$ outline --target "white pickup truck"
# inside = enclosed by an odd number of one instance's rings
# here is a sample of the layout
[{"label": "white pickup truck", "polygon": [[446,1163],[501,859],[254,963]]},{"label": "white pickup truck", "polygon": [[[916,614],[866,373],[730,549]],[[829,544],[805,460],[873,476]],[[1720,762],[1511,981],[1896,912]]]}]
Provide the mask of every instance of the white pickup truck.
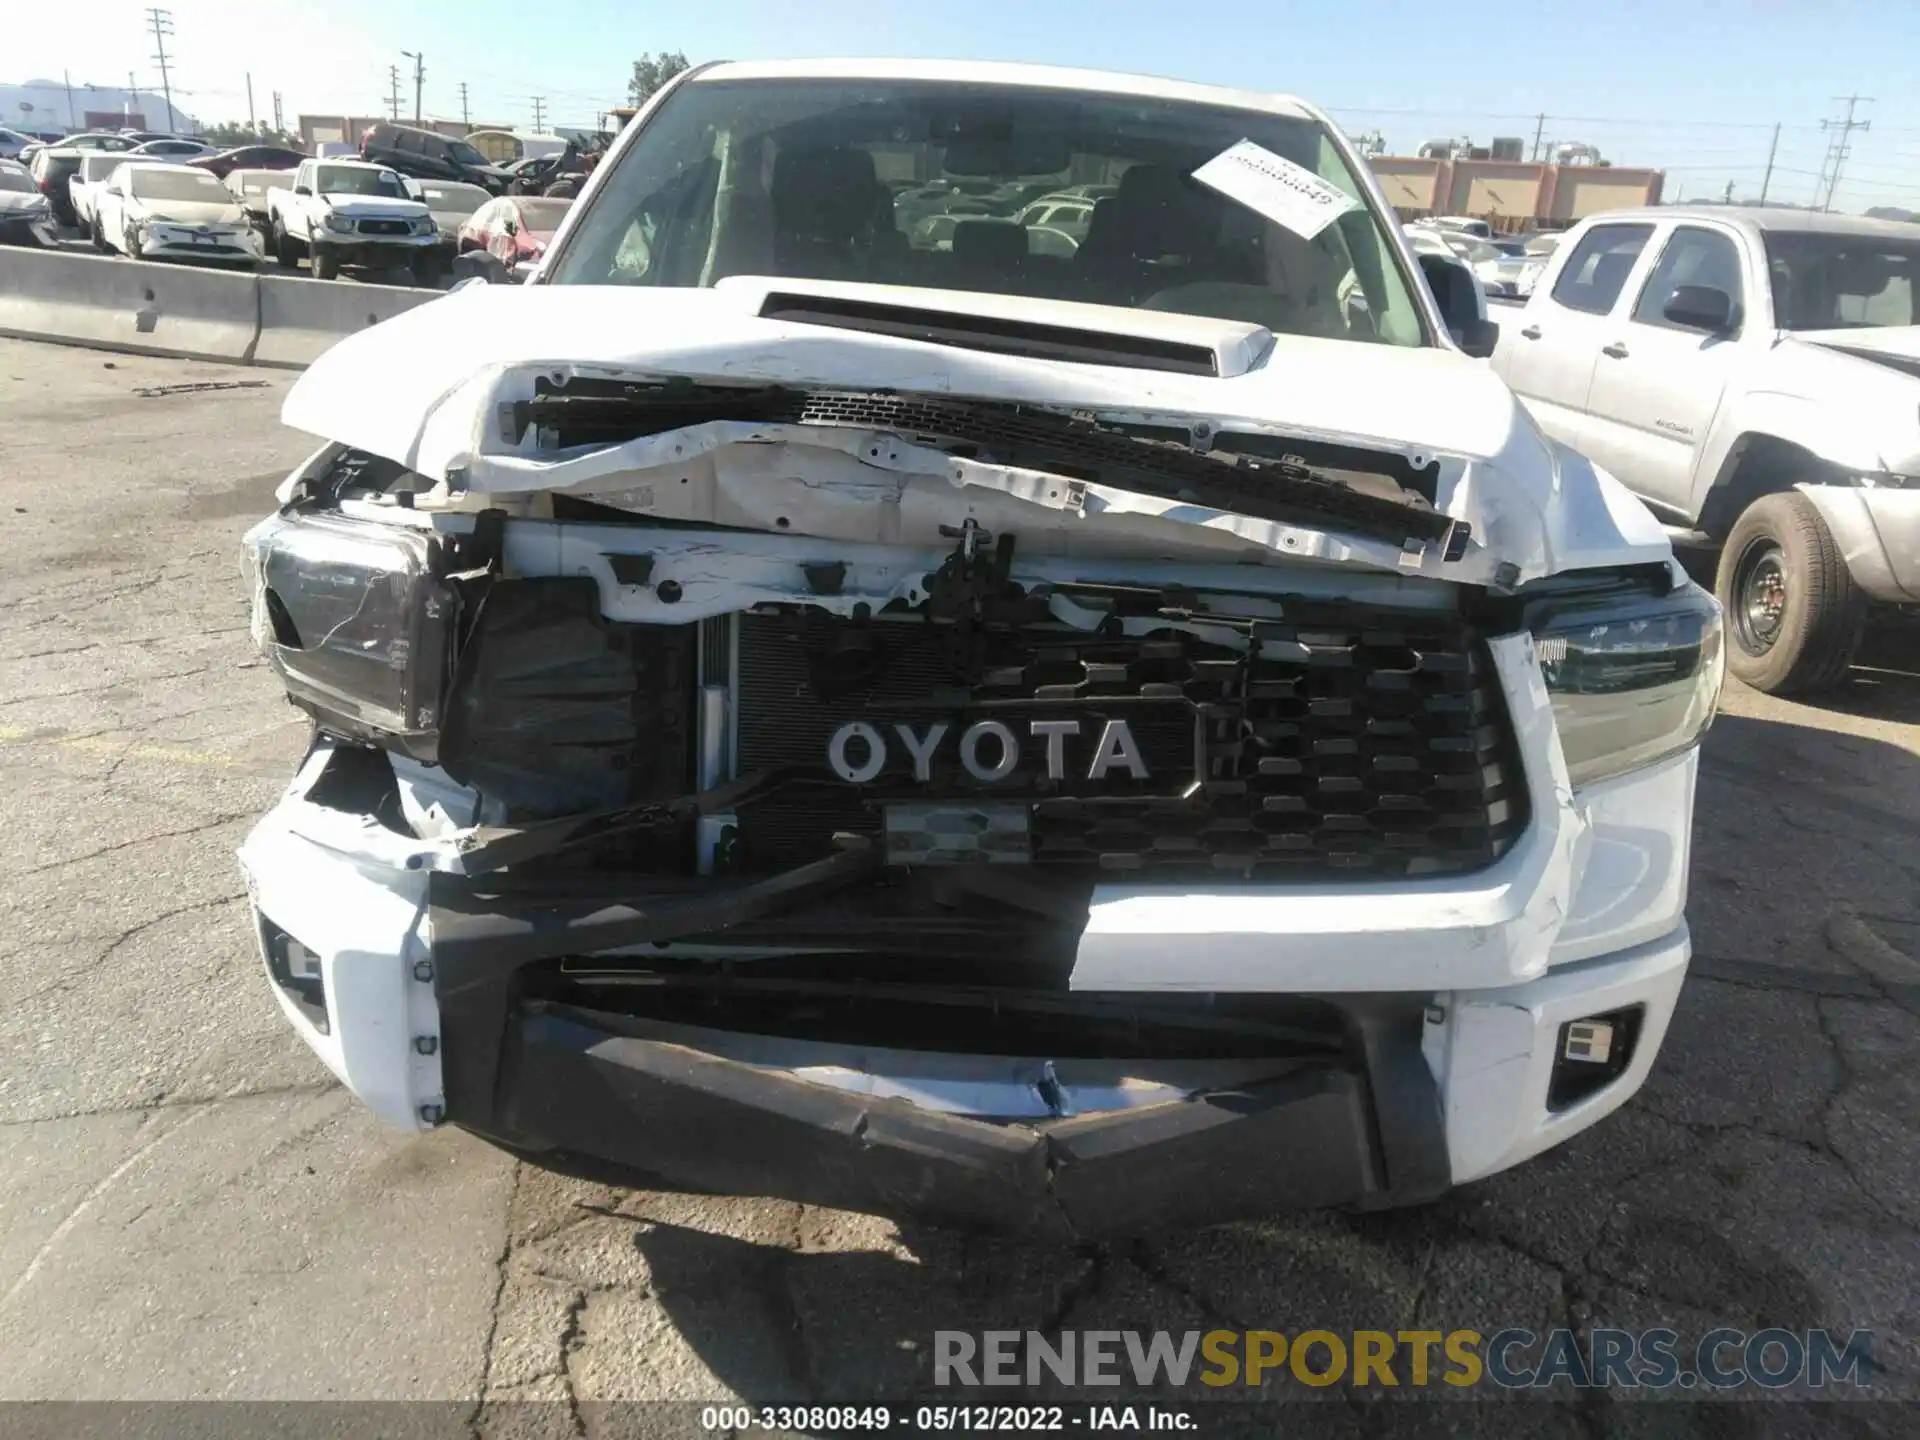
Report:
[{"label": "white pickup truck", "polygon": [[1666,207],[1593,216],[1568,235],[1525,307],[1498,307],[1500,334],[1492,364],[1547,431],[1623,481],[1679,536],[1720,550],[1716,588],[1730,623],[1729,669],[1750,686],[1780,694],[1820,690],[1845,678],[1871,603],[1920,603],[1920,230],[1912,225],[1779,209]]},{"label": "white pickup truck", "polygon": [[[1002,64],[892,60],[716,64],[681,73],[620,133],[528,284],[468,286],[340,341],[291,387],[282,418],[322,442],[249,537],[256,640],[317,731],[301,771],[242,847],[265,971],[290,1025],[377,1114],[415,1130],[457,1124],[542,1164],[644,1173],[660,1183],[1082,1236],[1215,1222],[1297,1205],[1411,1204],[1539,1154],[1616,1110],[1647,1078],[1687,971],[1686,872],[1698,749],[1720,687],[1720,613],[1631,494],[1541,433],[1482,360],[1493,348],[1470,278],[1451,257],[1420,265],[1363,161],[1320,111],[1297,99],[1142,77]],[[1070,255],[962,204],[964,184],[1009,194],[1037,175],[1111,186]],[[953,245],[903,227],[882,170],[946,186]]]},{"label": "white pickup truck", "polygon": [[306,160],[296,170],[291,189],[271,191],[268,198],[270,244],[281,266],[294,269],[303,255],[309,257],[314,278],[332,279],[343,266],[409,270],[419,284],[432,281],[440,239],[427,205],[412,198],[401,176],[389,168],[356,160]]}]

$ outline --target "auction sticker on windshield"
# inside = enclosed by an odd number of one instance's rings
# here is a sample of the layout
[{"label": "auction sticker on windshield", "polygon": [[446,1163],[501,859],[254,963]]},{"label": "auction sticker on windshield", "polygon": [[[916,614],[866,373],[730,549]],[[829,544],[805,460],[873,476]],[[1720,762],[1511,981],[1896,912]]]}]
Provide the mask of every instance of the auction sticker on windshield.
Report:
[{"label": "auction sticker on windshield", "polygon": [[1360,208],[1360,201],[1305,168],[1249,140],[1240,141],[1193,172],[1194,179],[1248,207],[1303,238],[1311,239],[1343,213]]}]

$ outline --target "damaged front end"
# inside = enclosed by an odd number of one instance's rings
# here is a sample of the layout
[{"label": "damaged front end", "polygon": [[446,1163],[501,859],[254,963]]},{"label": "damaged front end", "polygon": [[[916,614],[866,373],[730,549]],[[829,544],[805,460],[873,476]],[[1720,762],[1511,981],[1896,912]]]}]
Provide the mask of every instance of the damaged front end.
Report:
[{"label": "damaged front end", "polygon": [[[332,444],[289,481],[282,510],[248,534],[257,638],[317,736],[301,775],[243,850],[276,992],[309,1043],[385,1118],[422,1127],[451,1121],[542,1162],[857,1209],[1095,1235],[1250,1215],[1289,1205],[1412,1203],[1541,1149],[1618,1105],[1646,1074],[1685,967],[1684,875],[1694,747],[1718,690],[1717,615],[1674,569],[1621,544],[1610,567],[1545,574],[1554,516],[1503,546],[1516,522],[1484,508],[1496,468],[1349,441],[992,402],[541,370],[495,378],[452,460],[424,474],[383,456]],[[1559,1032],[1599,1014],[1623,1017],[1605,1059],[1567,1082]]]}]

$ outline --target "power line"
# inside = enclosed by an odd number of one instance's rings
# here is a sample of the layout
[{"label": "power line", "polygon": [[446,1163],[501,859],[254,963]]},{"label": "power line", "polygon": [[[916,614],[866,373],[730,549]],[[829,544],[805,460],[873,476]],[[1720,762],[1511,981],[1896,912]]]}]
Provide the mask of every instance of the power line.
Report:
[{"label": "power line", "polygon": [[176,122],[171,102],[171,94],[167,55],[164,44],[165,38],[173,34],[170,10],[151,6],[147,11],[156,46],[155,59],[159,67],[168,119],[168,132],[176,130]]},{"label": "power line", "polygon": [[1856,107],[1864,97],[1871,104],[1871,97],[1850,96],[1835,97],[1836,103],[1843,99],[1848,107],[1844,119],[1835,121],[1822,119],[1822,129],[1832,130],[1834,136],[1828,159],[1822,169],[1830,168],[1831,174],[1826,183],[1826,199],[1821,209],[1830,210],[1840,180],[1842,169],[1850,151],[1850,135],[1855,129],[1870,130],[1870,121],[1854,119]]}]

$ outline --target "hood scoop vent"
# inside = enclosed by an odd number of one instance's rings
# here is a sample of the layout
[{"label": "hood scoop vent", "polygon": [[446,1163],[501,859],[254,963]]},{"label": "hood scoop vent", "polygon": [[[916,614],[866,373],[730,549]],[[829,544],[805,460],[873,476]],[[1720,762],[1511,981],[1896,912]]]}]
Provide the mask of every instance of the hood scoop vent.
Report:
[{"label": "hood scoop vent", "polygon": [[768,293],[758,312],[765,319],[832,327],[1023,358],[1140,369],[1213,377],[1221,374],[1218,355],[1212,347],[1165,339],[1034,322],[1002,316],[961,313],[828,295],[775,292]]}]

